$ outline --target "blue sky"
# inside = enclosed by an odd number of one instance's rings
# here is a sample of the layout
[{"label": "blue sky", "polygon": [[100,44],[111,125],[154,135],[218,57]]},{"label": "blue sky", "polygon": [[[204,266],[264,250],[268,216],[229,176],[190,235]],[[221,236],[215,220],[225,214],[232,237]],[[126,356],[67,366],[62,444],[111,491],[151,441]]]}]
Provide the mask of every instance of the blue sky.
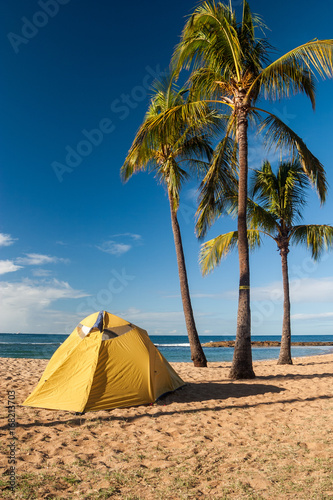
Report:
[{"label": "blue sky", "polygon": [[[79,320],[92,312],[103,309],[119,315],[148,330],[150,334],[186,334],[179,289],[178,276],[167,197],[152,175],[138,174],[125,185],[120,182],[119,171],[149,103],[149,86],[157,75],[167,67],[185,21],[196,5],[194,1],[116,2],[85,0],[3,0],[0,7],[2,77],[0,83],[1,104],[0,123],[1,144],[0,151],[0,332],[70,333]],[[190,183],[183,188],[179,214],[194,310],[199,333],[234,335],[236,328],[238,269],[237,253],[230,255],[213,274],[202,278],[198,264],[199,243],[193,235],[197,185]],[[333,334],[333,257],[327,253],[319,263],[314,263],[305,249],[293,248],[289,255],[292,305],[292,330],[294,334]],[[263,17],[269,29],[267,35],[279,55],[313,38],[333,38],[332,25],[333,5],[327,0],[316,3],[298,0],[274,2],[251,0],[249,6]],[[333,185],[332,150],[333,80],[317,81],[317,107],[314,114],[309,103],[303,96],[265,105],[293,128],[325,166],[329,185]],[[263,247],[251,256],[252,335],[281,334],[282,315],[280,258],[273,243],[266,241]],[[316,194],[310,193],[304,222],[332,224],[333,195],[330,190],[326,205],[320,208]],[[251,134],[249,148],[250,168],[256,168],[267,155],[256,137]],[[236,228],[235,220],[222,218],[211,229],[208,238]],[[236,0],[232,3],[238,11],[242,1]]]}]

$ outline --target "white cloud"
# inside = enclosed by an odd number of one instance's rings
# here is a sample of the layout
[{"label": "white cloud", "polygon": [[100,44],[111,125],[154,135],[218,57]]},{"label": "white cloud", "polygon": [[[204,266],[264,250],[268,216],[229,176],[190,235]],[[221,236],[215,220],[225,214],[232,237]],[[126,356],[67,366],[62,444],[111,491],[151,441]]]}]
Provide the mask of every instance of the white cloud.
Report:
[{"label": "white cloud", "polygon": [[[218,299],[225,298],[225,295],[221,293],[213,294],[201,293],[197,293],[193,292],[195,293],[191,293],[191,298],[207,298]],[[163,296],[163,298],[181,298],[181,296],[178,292],[178,294],[168,295]],[[226,292],[229,293],[235,293],[233,292]]]},{"label": "white cloud", "polygon": [[147,330],[148,334],[163,334],[167,335],[176,330],[179,335],[186,335],[186,329],[183,311],[172,311],[168,312],[152,311],[144,311],[132,308],[130,308],[124,311],[114,313],[121,317],[146,330]]},{"label": "white cloud", "polygon": [[189,188],[191,189],[187,189],[184,193],[184,197],[189,200],[191,200],[195,203],[197,203],[198,196],[199,194],[199,190],[196,188]]},{"label": "white cloud", "polygon": [[141,235],[133,233],[121,233],[115,234],[110,236],[110,240],[104,242],[99,246],[97,246],[98,249],[106,253],[117,256],[123,255],[123,254],[128,252],[132,247],[134,242],[136,245],[141,243],[142,239]]},{"label": "white cloud", "polygon": [[[22,269],[23,265],[43,265],[45,264],[62,262],[64,263],[69,261],[61,258],[38,254],[26,254],[26,257],[20,257],[15,259],[15,261],[11,260],[0,260],[0,275],[5,273],[14,272],[20,269]],[[33,272],[34,276],[44,277],[49,275],[49,271],[40,269]]]},{"label": "white cloud", "polygon": [[37,268],[39,269],[34,269],[32,272],[33,276],[38,277],[46,277],[50,276],[51,272],[50,270],[42,269]]},{"label": "white cloud", "polygon": [[34,253],[28,253],[30,254],[26,254],[25,253],[26,257],[20,257],[16,259],[16,263],[24,265],[42,265],[54,263],[68,263],[68,259],[65,259],[57,257]]},{"label": "white cloud", "polygon": [[333,277],[326,277],[328,278],[311,279],[313,278],[295,279],[291,281],[291,300],[294,302],[328,302],[333,303]]},{"label": "white cloud", "polygon": [[[169,335],[167,334],[187,335],[187,333],[183,310],[177,311],[144,311],[133,308],[126,309],[128,310],[115,312],[115,314],[148,331],[148,334],[162,334]],[[207,318],[211,315],[207,313],[195,312],[195,319],[198,327],[201,320],[206,322]]]},{"label": "white cloud", "polygon": [[119,313],[120,316],[129,320],[133,322],[138,321],[137,325],[140,326],[140,323],[153,321],[155,324],[160,323],[160,325],[164,324],[168,322],[169,323],[175,321],[184,320],[184,315],[183,311],[171,312],[152,312],[137,310],[139,309],[130,308],[124,312]]},{"label": "white cloud", "polygon": [[333,312],[329,312],[325,313],[321,313],[307,314],[303,313],[295,314],[291,316],[291,319],[296,320],[321,319],[332,319],[333,321]]},{"label": "white cloud", "polygon": [[0,233],[0,246],[9,246],[13,244],[16,239],[12,238],[10,235],[2,233]]},{"label": "white cloud", "polygon": [[[290,279],[290,292],[291,302],[297,303],[316,302],[333,302],[333,277],[329,277],[325,278],[317,278],[319,279],[310,278]],[[266,301],[279,302],[283,301],[283,289],[281,281],[276,281],[261,287],[251,287],[251,301]],[[238,300],[238,294],[237,290],[229,290],[223,294],[224,298],[231,300]]]},{"label": "white cloud", "polygon": [[190,295],[192,296],[190,297],[195,298],[206,298],[221,299],[223,296],[224,295],[220,293],[216,294],[198,293],[194,293]]},{"label": "white cloud", "polygon": [[22,268],[22,266],[17,266],[19,265],[14,264],[14,262],[10,260],[1,260],[0,263],[0,275],[3,274],[11,272],[14,272]]},{"label": "white cloud", "polygon": [[[312,278],[290,279],[290,294],[292,303],[322,303],[333,302],[333,277],[321,278],[316,279]],[[275,281],[259,287],[251,287],[251,302],[264,302],[281,303],[283,300],[283,290],[282,281]],[[203,299],[207,298],[211,299],[237,301],[238,299],[238,289],[232,289],[221,293],[210,294],[204,293],[191,293],[191,299]],[[163,295],[164,299],[180,298],[180,294]]]},{"label": "white cloud", "polygon": [[135,315],[140,313],[140,310],[133,307],[132,308],[128,308],[126,314]]},{"label": "white cloud", "polygon": [[142,236],[138,234],[132,233],[121,233],[113,235],[109,236],[112,238],[121,237],[128,237],[135,241],[137,241],[142,240]]},{"label": "white cloud", "polygon": [[[268,160],[272,164],[273,168],[277,161],[277,155],[274,149],[274,147],[269,150],[264,146],[263,136],[262,138],[254,133],[249,134],[248,149],[248,164],[250,169],[259,169],[262,165],[263,161]],[[286,117],[285,110],[283,110],[283,113],[279,113],[276,108],[275,111],[280,114],[280,116],[286,118]],[[283,152],[281,160],[283,160],[287,153]]]},{"label": "white cloud", "polygon": [[26,279],[18,283],[4,282],[0,283],[0,294],[3,304],[8,304],[13,302],[13,298],[20,306],[41,305],[49,305],[53,301],[62,298],[78,298],[85,297],[88,295],[81,291],[73,289],[67,282],[61,281],[55,279],[51,280],[45,280],[37,281]]},{"label": "white cloud", "polygon": [[[251,301],[265,301],[269,300],[274,301],[279,301],[283,300],[283,289],[281,281],[277,281],[260,287],[251,287],[250,294],[251,292]],[[230,298],[232,295],[234,299],[238,299],[238,291],[234,290],[229,292]],[[291,286],[291,281],[290,284]]]},{"label": "white cloud", "polygon": [[119,256],[127,252],[132,248],[131,245],[120,243],[115,242],[115,241],[110,240],[105,242],[100,246],[97,246],[98,249],[104,252],[112,255]]},{"label": "white cloud", "polygon": [[35,281],[25,279],[21,283],[0,282],[0,301],[2,305],[0,316],[1,332],[7,332],[20,331],[29,333],[38,332],[49,333],[62,331],[58,324],[52,324],[57,319],[64,323],[64,317],[69,322],[69,315],[50,309],[50,306],[56,301],[60,299],[76,299],[89,296],[85,292],[73,289],[68,283],[56,280],[45,281],[47,280]]}]

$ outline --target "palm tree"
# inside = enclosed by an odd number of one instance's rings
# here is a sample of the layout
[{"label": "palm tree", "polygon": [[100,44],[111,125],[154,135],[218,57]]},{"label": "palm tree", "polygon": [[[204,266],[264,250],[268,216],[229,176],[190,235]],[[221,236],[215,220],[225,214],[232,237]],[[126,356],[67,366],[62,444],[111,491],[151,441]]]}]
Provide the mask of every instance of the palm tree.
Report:
[{"label": "palm tree", "polygon": [[[189,113],[189,104],[185,97],[187,93],[186,89],[177,89],[171,76],[154,84],[154,94],[144,121],[137,133],[121,170],[122,178],[126,181],[136,172],[148,170],[155,172],[158,179],[166,188],[170,206],[171,220],[177,259],[182,301],[185,319],[191,350],[191,357],[196,367],[207,367],[207,362],[197,332],[191,303],[180,228],[177,215],[179,204],[179,195],[182,184],[189,176],[189,172],[199,174],[207,171],[207,163],[213,151],[208,139],[219,130],[220,122],[218,114],[214,111],[210,111],[206,105],[205,113],[201,106],[199,114]],[[179,108],[179,113],[172,113],[172,120],[168,119],[169,110]],[[183,115],[183,107],[186,102],[187,108],[187,116]]]},{"label": "palm tree", "polygon": [[[265,28],[261,19],[251,13],[248,2],[244,0],[242,18],[240,23],[231,7],[212,0],[208,0],[201,3],[190,17],[183,30],[181,41],[175,50],[173,62],[178,72],[182,67],[194,69],[190,78],[192,85],[192,92],[198,101],[213,102],[218,106],[227,106],[230,111],[225,137],[235,137],[238,148],[239,180],[238,205],[238,247],[240,276],[236,342],[233,361],[229,376],[235,379],[254,377],[251,350],[249,253],[246,222],[248,169],[248,132],[249,120],[265,135],[267,146],[287,147],[294,156],[298,155],[303,168],[317,188],[321,200],[325,201],[326,185],[324,169],[319,161],[308,149],[300,137],[278,118],[270,113],[256,106],[260,98],[273,99],[287,98],[298,93],[305,93],[309,98],[314,109],[315,100],[314,71],[322,77],[333,75],[333,40],[313,40],[294,49],[272,62],[268,59],[272,48],[265,38],[256,37],[256,30]],[[214,172],[209,171],[204,181],[201,196],[197,229],[199,236],[203,236],[219,211],[215,205],[221,202],[214,193]],[[223,155],[225,143],[221,142],[219,156]],[[217,163],[212,163],[212,169],[217,168]],[[267,118],[263,118],[263,113],[267,113]]]},{"label": "palm tree", "polygon": [[[258,202],[248,199],[248,220],[249,224],[248,237],[251,249],[261,244],[260,234],[270,236],[276,242],[281,257],[284,299],[281,346],[278,364],[292,364],[291,351],[290,295],[289,290],[288,263],[287,258],[291,244],[304,244],[311,250],[313,259],[318,259],[323,250],[333,246],[333,226],[327,225],[309,225],[297,224],[302,218],[302,209],[306,203],[305,191],[309,186],[309,180],[302,167],[298,161],[280,163],[277,174],[273,173],[270,163],[266,161],[260,170],[254,172],[251,194]],[[204,274],[212,270],[231,249],[237,245],[238,237],[237,231],[219,236],[204,244],[201,251],[201,260],[202,270]]]}]

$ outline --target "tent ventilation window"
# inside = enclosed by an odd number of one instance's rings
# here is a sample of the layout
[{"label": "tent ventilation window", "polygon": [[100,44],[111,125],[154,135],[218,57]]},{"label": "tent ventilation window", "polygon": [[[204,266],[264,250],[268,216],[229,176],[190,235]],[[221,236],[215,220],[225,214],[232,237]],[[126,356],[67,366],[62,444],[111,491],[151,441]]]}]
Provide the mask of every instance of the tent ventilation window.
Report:
[{"label": "tent ventilation window", "polygon": [[113,327],[111,331],[111,329],[105,329],[103,330],[102,341],[112,339],[119,336],[124,334],[130,331],[134,328],[134,325],[130,324],[126,324],[128,325],[117,326],[119,327]]}]

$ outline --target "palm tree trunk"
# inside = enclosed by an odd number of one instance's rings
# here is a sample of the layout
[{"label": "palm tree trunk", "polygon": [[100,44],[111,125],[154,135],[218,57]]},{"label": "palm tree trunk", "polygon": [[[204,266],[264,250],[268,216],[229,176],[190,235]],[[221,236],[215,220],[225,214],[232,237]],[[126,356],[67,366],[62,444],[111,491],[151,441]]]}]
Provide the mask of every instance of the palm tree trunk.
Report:
[{"label": "palm tree trunk", "polygon": [[197,333],[190,296],[184,255],[180,229],[171,193],[168,190],[168,194],[170,206],[172,227],[175,245],[180,283],[181,296],[182,300],[186,326],[191,350],[191,358],[195,367],[207,367],[207,361]]},{"label": "palm tree trunk", "polygon": [[248,167],[248,151],[247,130],[248,126],[246,110],[240,107],[237,113],[237,132],[239,151],[239,181],[238,204],[238,247],[240,278],[239,281],[239,294],[236,337],[233,360],[229,375],[233,379],[247,379],[255,377],[252,364],[251,337],[250,289],[249,247],[248,247],[246,214],[247,208],[247,189]]},{"label": "palm tree trunk", "polygon": [[283,318],[283,324],[281,342],[280,352],[278,362],[277,364],[292,364],[291,351],[291,333],[290,310],[290,295],[289,288],[288,265],[287,256],[289,251],[288,247],[285,246],[280,249],[280,251],[282,266],[283,287],[284,293]]}]

